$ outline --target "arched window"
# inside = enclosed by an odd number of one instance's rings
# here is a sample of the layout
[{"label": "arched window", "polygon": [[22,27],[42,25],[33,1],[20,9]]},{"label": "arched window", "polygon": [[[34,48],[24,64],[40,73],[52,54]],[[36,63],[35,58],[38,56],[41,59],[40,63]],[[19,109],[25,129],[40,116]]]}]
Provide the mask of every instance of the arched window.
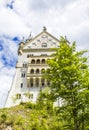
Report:
[{"label": "arched window", "polygon": [[38,64],[40,64],[40,60],[38,58],[36,62]]},{"label": "arched window", "polygon": [[35,82],[37,87],[39,86],[39,78],[36,78]]},{"label": "arched window", "polygon": [[39,73],[39,69],[36,69],[36,73],[38,74]]},{"label": "arched window", "polygon": [[33,58],[31,61],[31,64],[35,64],[35,60]]},{"label": "arched window", "polygon": [[33,74],[34,74],[34,69],[31,69],[30,73]]},{"label": "arched window", "polygon": [[44,64],[45,64],[45,59],[42,59],[41,63]]},{"label": "arched window", "polygon": [[44,87],[45,83],[45,79],[43,77],[41,80],[42,87]]},{"label": "arched window", "polygon": [[42,69],[41,70],[42,75],[44,72],[45,74],[45,69],[44,68]]},{"label": "arched window", "polygon": [[33,87],[33,78],[30,78],[30,86]]}]

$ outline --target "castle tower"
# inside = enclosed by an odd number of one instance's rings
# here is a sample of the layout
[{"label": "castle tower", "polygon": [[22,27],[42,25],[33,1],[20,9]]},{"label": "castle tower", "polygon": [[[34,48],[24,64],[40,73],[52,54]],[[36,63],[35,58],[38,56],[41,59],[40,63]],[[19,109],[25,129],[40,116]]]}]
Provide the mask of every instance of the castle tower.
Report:
[{"label": "castle tower", "polygon": [[29,40],[28,38],[25,43],[23,42],[20,43],[18,50],[18,60],[16,66],[16,71],[12,85],[7,98],[5,107],[8,107],[18,105],[21,101],[24,102],[30,101],[32,102],[36,102],[37,96],[40,90],[43,89],[44,89],[44,87],[49,85],[50,83],[50,82],[43,78],[42,75],[42,71],[45,70],[49,69],[49,67],[47,64],[47,59],[49,59],[53,56],[50,55],[54,52],[53,51],[51,48],[53,48],[58,47],[59,43],[59,40],[57,39],[49,33],[47,31],[46,27],[43,27],[43,28],[42,32],[33,38],[32,38],[30,34]]}]

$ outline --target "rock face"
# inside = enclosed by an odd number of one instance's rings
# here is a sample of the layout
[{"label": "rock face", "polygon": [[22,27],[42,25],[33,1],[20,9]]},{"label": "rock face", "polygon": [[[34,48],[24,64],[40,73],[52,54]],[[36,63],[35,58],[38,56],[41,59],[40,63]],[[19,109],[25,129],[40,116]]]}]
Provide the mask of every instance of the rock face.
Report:
[{"label": "rock face", "polygon": [[0,130],[12,130],[12,127],[11,126],[7,126],[2,124],[1,126],[0,124]]},{"label": "rock face", "polygon": [[9,126],[8,127],[3,130],[12,130],[12,128],[13,127]]}]

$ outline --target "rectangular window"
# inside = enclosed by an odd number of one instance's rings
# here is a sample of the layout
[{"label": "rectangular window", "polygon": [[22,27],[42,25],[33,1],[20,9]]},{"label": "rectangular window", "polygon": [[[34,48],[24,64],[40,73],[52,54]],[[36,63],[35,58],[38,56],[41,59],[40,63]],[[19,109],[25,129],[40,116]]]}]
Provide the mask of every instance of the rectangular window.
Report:
[{"label": "rectangular window", "polygon": [[37,41],[37,42],[41,42],[38,38]]},{"label": "rectangular window", "polygon": [[27,68],[27,64],[25,62],[23,65],[23,68]]},{"label": "rectangular window", "polygon": [[47,47],[47,43],[42,43],[42,47]]},{"label": "rectangular window", "polygon": [[25,77],[25,72],[22,72],[21,75],[21,77]]},{"label": "rectangular window", "polygon": [[47,56],[47,54],[41,54],[41,56]]},{"label": "rectangular window", "polygon": [[53,42],[54,45],[56,45],[56,42]]},{"label": "rectangular window", "polygon": [[30,99],[33,99],[33,94],[31,92],[30,97]]},{"label": "rectangular window", "polygon": [[21,83],[21,89],[23,87],[23,83]]},{"label": "rectangular window", "polygon": [[33,83],[31,83],[31,87],[33,87]]},{"label": "rectangular window", "polygon": [[21,94],[19,93],[17,93],[16,97],[17,99],[21,99]]},{"label": "rectangular window", "polygon": [[31,56],[33,56],[33,54],[28,54],[27,57],[28,58]]},{"label": "rectangular window", "polygon": [[29,58],[29,54],[28,53],[27,58]]},{"label": "rectangular window", "polygon": [[46,35],[42,35],[42,38],[48,38],[48,36]]}]

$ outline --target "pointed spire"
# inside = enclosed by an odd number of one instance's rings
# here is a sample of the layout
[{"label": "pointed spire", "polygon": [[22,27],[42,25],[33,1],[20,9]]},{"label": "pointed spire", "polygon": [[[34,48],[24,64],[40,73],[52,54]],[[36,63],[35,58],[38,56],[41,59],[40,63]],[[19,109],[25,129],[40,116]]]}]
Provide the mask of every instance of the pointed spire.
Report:
[{"label": "pointed spire", "polygon": [[25,41],[25,39],[23,35],[21,42],[22,43],[26,42]]},{"label": "pointed spire", "polygon": [[65,35],[65,39],[70,45],[70,43],[66,36]]},{"label": "pointed spire", "polygon": [[47,31],[47,29],[44,25],[43,30],[43,31]]},{"label": "pointed spire", "polygon": [[30,32],[28,39],[28,40],[32,40],[32,32]]}]

